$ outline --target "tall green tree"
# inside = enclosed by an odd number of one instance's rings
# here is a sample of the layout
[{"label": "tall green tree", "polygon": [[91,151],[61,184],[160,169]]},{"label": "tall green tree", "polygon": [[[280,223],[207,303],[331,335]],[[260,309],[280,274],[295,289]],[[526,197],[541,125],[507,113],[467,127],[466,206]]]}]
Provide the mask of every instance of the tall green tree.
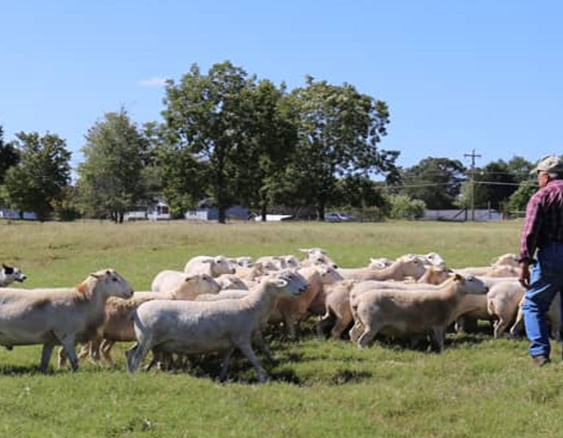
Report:
[{"label": "tall green tree", "polygon": [[517,190],[519,183],[515,174],[511,171],[506,162],[502,160],[498,160],[489,163],[482,168],[475,169],[474,183],[470,179],[464,183],[461,193],[460,200],[460,204],[469,208],[472,204],[471,200],[474,195],[473,205],[477,208],[486,208],[490,207],[503,212],[506,208],[509,197]]},{"label": "tall green tree", "polygon": [[509,198],[508,203],[508,209],[511,214],[518,213],[516,214],[521,214],[525,213],[526,207],[528,202],[530,198],[539,188],[537,182],[533,180],[529,180],[522,182],[516,191],[513,192]]},{"label": "tall green tree", "polygon": [[535,183],[535,176],[531,176],[530,172],[534,167],[534,163],[531,162],[520,156],[513,156],[507,163],[507,168],[510,173],[513,177],[516,182],[520,183],[527,180],[532,179]]},{"label": "tall green tree", "polygon": [[49,217],[57,200],[61,197],[65,189],[70,184],[70,162],[71,154],[66,148],[66,141],[57,135],[48,133],[41,137],[37,132],[27,133],[21,132],[16,135],[17,139],[15,145],[20,159],[17,165],[12,166],[6,171],[2,192],[2,196],[6,203],[13,209],[21,212],[26,211],[34,212],[39,220],[43,221]]},{"label": "tall green tree", "polygon": [[477,187],[476,188],[476,198],[480,205],[484,207],[489,205],[493,208],[499,210],[503,210],[507,201],[511,194],[515,192],[518,187],[518,183],[515,176],[510,170],[506,162],[502,160],[498,160],[487,164],[476,176]]},{"label": "tall green tree", "polygon": [[399,152],[380,150],[377,145],[386,133],[386,128],[389,122],[389,112],[386,103],[375,99],[368,95],[359,93],[354,86],[347,84],[340,86],[332,85],[325,81],[316,81],[311,77],[306,77],[306,87],[296,88],[291,94],[299,111],[298,146],[294,160],[288,170],[288,175],[298,196],[303,197],[303,201],[315,205],[319,220],[324,220],[325,209],[331,198],[338,177],[357,173],[362,174],[389,172],[395,168],[394,164]]},{"label": "tall green tree", "polygon": [[336,187],[335,196],[331,197],[330,205],[336,207],[344,207],[358,209],[362,209],[372,207],[376,207],[383,208],[387,207],[388,200],[382,189],[382,185],[370,179],[364,175],[349,175],[338,180]]},{"label": "tall green tree", "polygon": [[19,162],[19,156],[18,151],[15,146],[11,143],[6,143],[4,140],[4,135],[3,128],[4,127],[0,126],[0,185],[2,185],[4,181],[4,177],[7,170],[11,167],[15,165]]},{"label": "tall green tree", "polygon": [[259,209],[263,220],[265,221],[268,207],[273,201],[281,179],[283,179],[285,170],[294,152],[297,141],[297,112],[285,92],[285,86],[277,87],[269,80],[261,80],[257,86],[248,89],[249,117],[248,129],[249,143],[237,154],[238,163],[236,167],[236,174],[232,182],[241,204]]},{"label": "tall green tree", "polygon": [[123,222],[124,214],[135,207],[139,203],[147,200],[147,189],[143,171],[148,155],[148,142],[123,108],[119,113],[112,112],[106,113],[104,119],[98,122],[88,130],[86,137],[86,145],[81,149],[86,160],[80,164],[78,171],[79,176],[78,183],[82,210],[87,213],[96,217],[108,217],[116,223]]},{"label": "tall green tree", "polygon": [[[167,82],[165,102],[166,108],[163,112],[169,140],[180,150],[185,149],[186,153],[193,156],[197,162],[204,163],[208,173],[204,178],[209,184],[209,191],[219,211],[219,223],[226,223],[226,211],[238,198],[232,181],[236,179],[238,167],[244,150],[252,147],[252,139],[250,121],[252,113],[252,108],[248,93],[255,83],[255,78],[249,77],[243,69],[227,61],[212,66],[206,74],[202,74],[198,66],[194,64],[177,85],[173,80]],[[255,166],[257,163],[246,163],[245,166]]]},{"label": "tall green tree", "polygon": [[404,187],[403,191],[412,198],[424,201],[428,209],[448,209],[454,206],[456,199],[460,192],[461,184],[465,177],[466,170],[460,161],[446,158],[436,158],[430,157],[422,160],[416,165],[406,169],[401,172]]}]

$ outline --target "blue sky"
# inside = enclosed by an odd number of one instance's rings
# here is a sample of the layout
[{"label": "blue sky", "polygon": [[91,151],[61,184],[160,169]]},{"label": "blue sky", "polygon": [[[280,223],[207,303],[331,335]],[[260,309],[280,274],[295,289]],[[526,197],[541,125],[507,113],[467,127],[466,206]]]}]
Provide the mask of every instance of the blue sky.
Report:
[{"label": "blue sky", "polygon": [[139,125],[150,120],[161,121],[164,78],[179,79],[196,62],[204,72],[215,63],[229,60],[246,71],[279,84],[284,80],[290,89],[304,85],[305,74],[337,84],[351,83],[361,91],[388,102],[392,123],[380,147],[402,151],[397,164],[408,168],[427,156],[456,158],[469,165],[464,155],[474,149],[481,155],[476,165],[520,155],[532,161],[550,153],[561,153],[561,127],[563,96],[563,13],[563,2],[551,0],[537,2],[516,0],[440,0],[432,1],[324,0],[271,2],[252,0],[95,0],[0,0],[0,123],[5,129],[5,140],[11,140],[18,131],[50,131],[66,139],[75,165],[81,161],[80,149],[88,129],[106,113],[125,107]]}]

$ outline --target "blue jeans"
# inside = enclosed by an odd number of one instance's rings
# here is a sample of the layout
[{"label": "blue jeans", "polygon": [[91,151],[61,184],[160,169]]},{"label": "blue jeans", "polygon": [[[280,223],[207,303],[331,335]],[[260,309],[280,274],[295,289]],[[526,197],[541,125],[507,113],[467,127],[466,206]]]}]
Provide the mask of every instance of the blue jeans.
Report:
[{"label": "blue jeans", "polygon": [[[541,355],[550,356],[550,351],[549,332],[545,315],[556,294],[563,291],[563,244],[548,244],[537,251],[537,263],[532,269],[530,282],[532,286],[526,291],[523,307],[524,319],[527,336],[531,342],[528,350],[532,356]],[[561,301],[563,308],[563,298]]]}]

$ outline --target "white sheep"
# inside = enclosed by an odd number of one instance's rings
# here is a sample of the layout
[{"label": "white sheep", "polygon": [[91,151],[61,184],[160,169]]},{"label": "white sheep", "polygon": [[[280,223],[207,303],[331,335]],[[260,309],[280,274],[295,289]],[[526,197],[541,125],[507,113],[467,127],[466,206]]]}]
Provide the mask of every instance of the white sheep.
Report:
[{"label": "white sheep", "polygon": [[491,263],[493,265],[491,266],[496,266],[505,265],[517,268],[518,266],[519,268],[519,259],[517,255],[512,253],[507,253],[493,259]]},{"label": "white sheep", "polygon": [[305,259],[300,263],[302,267],[315,266],[329,266],[338,269],[338,265],[329,257],[327,251],[321,248],[303,248],[298,250],[307,254]]},{"label": "white sheep", "polygon": [[164,301],[154,301],[142,304],[132,315],[134,321],[137,343],[126,352],[128,371],[134,372],[151,348],[155,354],[169,353],[192,354],[197,353],[224,352],[220,379],[225,380],[230,357],[236,347],[250,360],[257,372],[260,382],[267,381],[267,375],[260,365],[251,344],[254,332],[259,328],[264,318],[274,307],[278,299],[283,296],[297,296],[303,293],[307,286],[305,279],[299,274],[289,271],[281,271],[264,278],[259,286],[242,299],[236,300],[225,300],[210,302]]},{"label": "white sheep", "polygon": [[182,271],[170,270],[163,270],[156,275],[152,282],[151,287],[151,291],[156,292],[160,292],[174,290],[178,288],[185,280],[189,275]]},{"label": "white sheep", "polygon": [[492,286],[487,295],[487,305],[488,313],[495,319],[494,330],[494,338],[500,338],[508,326],[516,317],[520,302],[524,295],[526,289],[517,281],[502,281]]},{"label": "white sheep", "polygon": [[335,339],[340,339],[343,332],[353,320],[352,313],[350,307],[350,295],[353,290],[356,296],[363,291],[379,288],[384,288],[391,289],[402,288],[413,291],[418,290],[427,286],[431,290],[433,285],[437,285],[442,283],[452,275],[448,270],[441,269],[430,266],[421,278],[415,282],[384,281],[370,280],[366,281],[356,280],[345,280],[325,287],[326,298],[324,315],[317,325],[317,333],[321,336],[330,325],[334,324],[330,334]]},{"label": "white sheep", "polygon": [[416,279],[420,278],[425,272],[426,268],[422,262],[418,257],[407,257],[405,256],[398,259],[391,265],[385,268],[379,269],[360,268],[356,269],[337,269],[344,279],[371,280],[379,280],[377,281],[390,280],[400,281],[408,277]]},{"label": "white sheep", "polygon": [[426,254],[406,254],[401,257],[412,258],[417,258],[421,260],[426,266],[433,266],[437,268],[445,269],[446,266],[444,258],[439,254],[435,252],[430,252]]},{"label": "white sheep", "polygon": [[53,348],[58,344],[62,345],[70,360],[73,372],[78,369],[78,361],[75,351],[75,342],[87,342],[93,338],[104,321],[105,314],[104,310],[107,299],[113,296],[127,299],[132,296],[133,290],[127,281],[113,269],[107,269],[90,274],[84,281],[74,288],[12,289],[0,289],[0,344],[10,349],[16,345],[43,344],[40,366],[41,371],[46,371]]},{"label": "white sheep", "polygon": [[215,278],[215,281],[218,283],[222,290],[247,290],[249,289],[246,283],[239,277],[234,274],[223,274]]},{"label": "white sheep", "polygon": [[[546,314],[546,316],[551,326],[551,336],[560,343],[561,339],[562,317],[561,316],[561,293],[556,294]],[[525,296],[523,296],[519,304],[516,319],[510,330],[510,335],[513,339],[523,328],[524,324],[524,317],[522,309],[522,306],[524,302]]]},{"label": "white sheep", "polygon": [[274,323],[283,321],[286,331],[290,338],[295,338],[297,326],[308,314],[311,306],[319,295],[323,294],[324,285],[335,283],[343,278],[333,268],[324,266],[310,266],[297,271],[307,280],[307,289],[304,293],[297,297],[289,297],[280,299],[275,309],[270,318],[270,322]]},{"label": "white sheep", "polygon": [[351,340],[356,340],[359,348],[366,348],[377,333],[406,336],[431,334],[433,346],[439,351],[443,349],[446,327],[451,320],[452,313],[458,304],[462,296],[468,293],[485,293],[487,289],[483,282],[474,277],[464,279],[461,275],[456,275],[436,289],[423,289],[415,292],[402,289],[375,289],[364,292],[351,302],[352,311],[355,321],[355,325],[350,331]]},{"label": "white sheep", "polygon": [[195,300],[199,295],[206,294],[218,294],[220,290],[219,284],[207,274],[196,274],[198,275],[186,276],[183,283],[175,289],[164,292],[135,292],[131,299],[125,300],[118,298],[112,298],[108,299],[105,307],[106,313],[106,317],[100,331],[99,350],[103,359],[108,362],[113,362],[111,356],[111,349],[116,342],[126,342],[135,341],[135,337],[132,321],[130,317],[132,311],[137,308],[143,303],[154,300]]},{"label": "white sheep", "polygon": [[295,256],[291,255],[286,255],[284,256],[263,256],[257,259],[256,263],[261,263],[266,271],[280,270],[287,269],[291,269],[300,267],[300,262]]},{"label": "white sheep", "polygon": [[191,275],[204,273],[212,276],[213,277],[217,277],[222,274],[235,274],[235,267],[223,256],[196,256],[189,260],[184,267],[184,272]]},{"label": "white sheep", "polygon": [[332,339],[340,339],[344,331],[354,319],[350,307],[350,292],[354,286],[360,282],[359,280],[343,280],[324,287],[326,296],[325,303],[325,313],[321,319],[317,324],[316,328],[318,336],[324,336],[325,331],[332,326],[331,335]]}]

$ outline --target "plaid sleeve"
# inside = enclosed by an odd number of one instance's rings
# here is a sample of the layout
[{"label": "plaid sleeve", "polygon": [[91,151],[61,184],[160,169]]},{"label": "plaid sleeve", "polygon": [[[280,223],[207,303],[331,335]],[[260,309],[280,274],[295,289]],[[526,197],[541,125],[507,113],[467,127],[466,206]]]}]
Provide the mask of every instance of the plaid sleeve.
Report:
[{"label": "plaid sleeve", "polygon": [[540,211],[540,193],[536,193],[529,201],[526,210],[526,219],[521,233],[520,242],[520,261],[525,261],[532,262],[537,243],[539,231],[542,223],[542,215]]}]

